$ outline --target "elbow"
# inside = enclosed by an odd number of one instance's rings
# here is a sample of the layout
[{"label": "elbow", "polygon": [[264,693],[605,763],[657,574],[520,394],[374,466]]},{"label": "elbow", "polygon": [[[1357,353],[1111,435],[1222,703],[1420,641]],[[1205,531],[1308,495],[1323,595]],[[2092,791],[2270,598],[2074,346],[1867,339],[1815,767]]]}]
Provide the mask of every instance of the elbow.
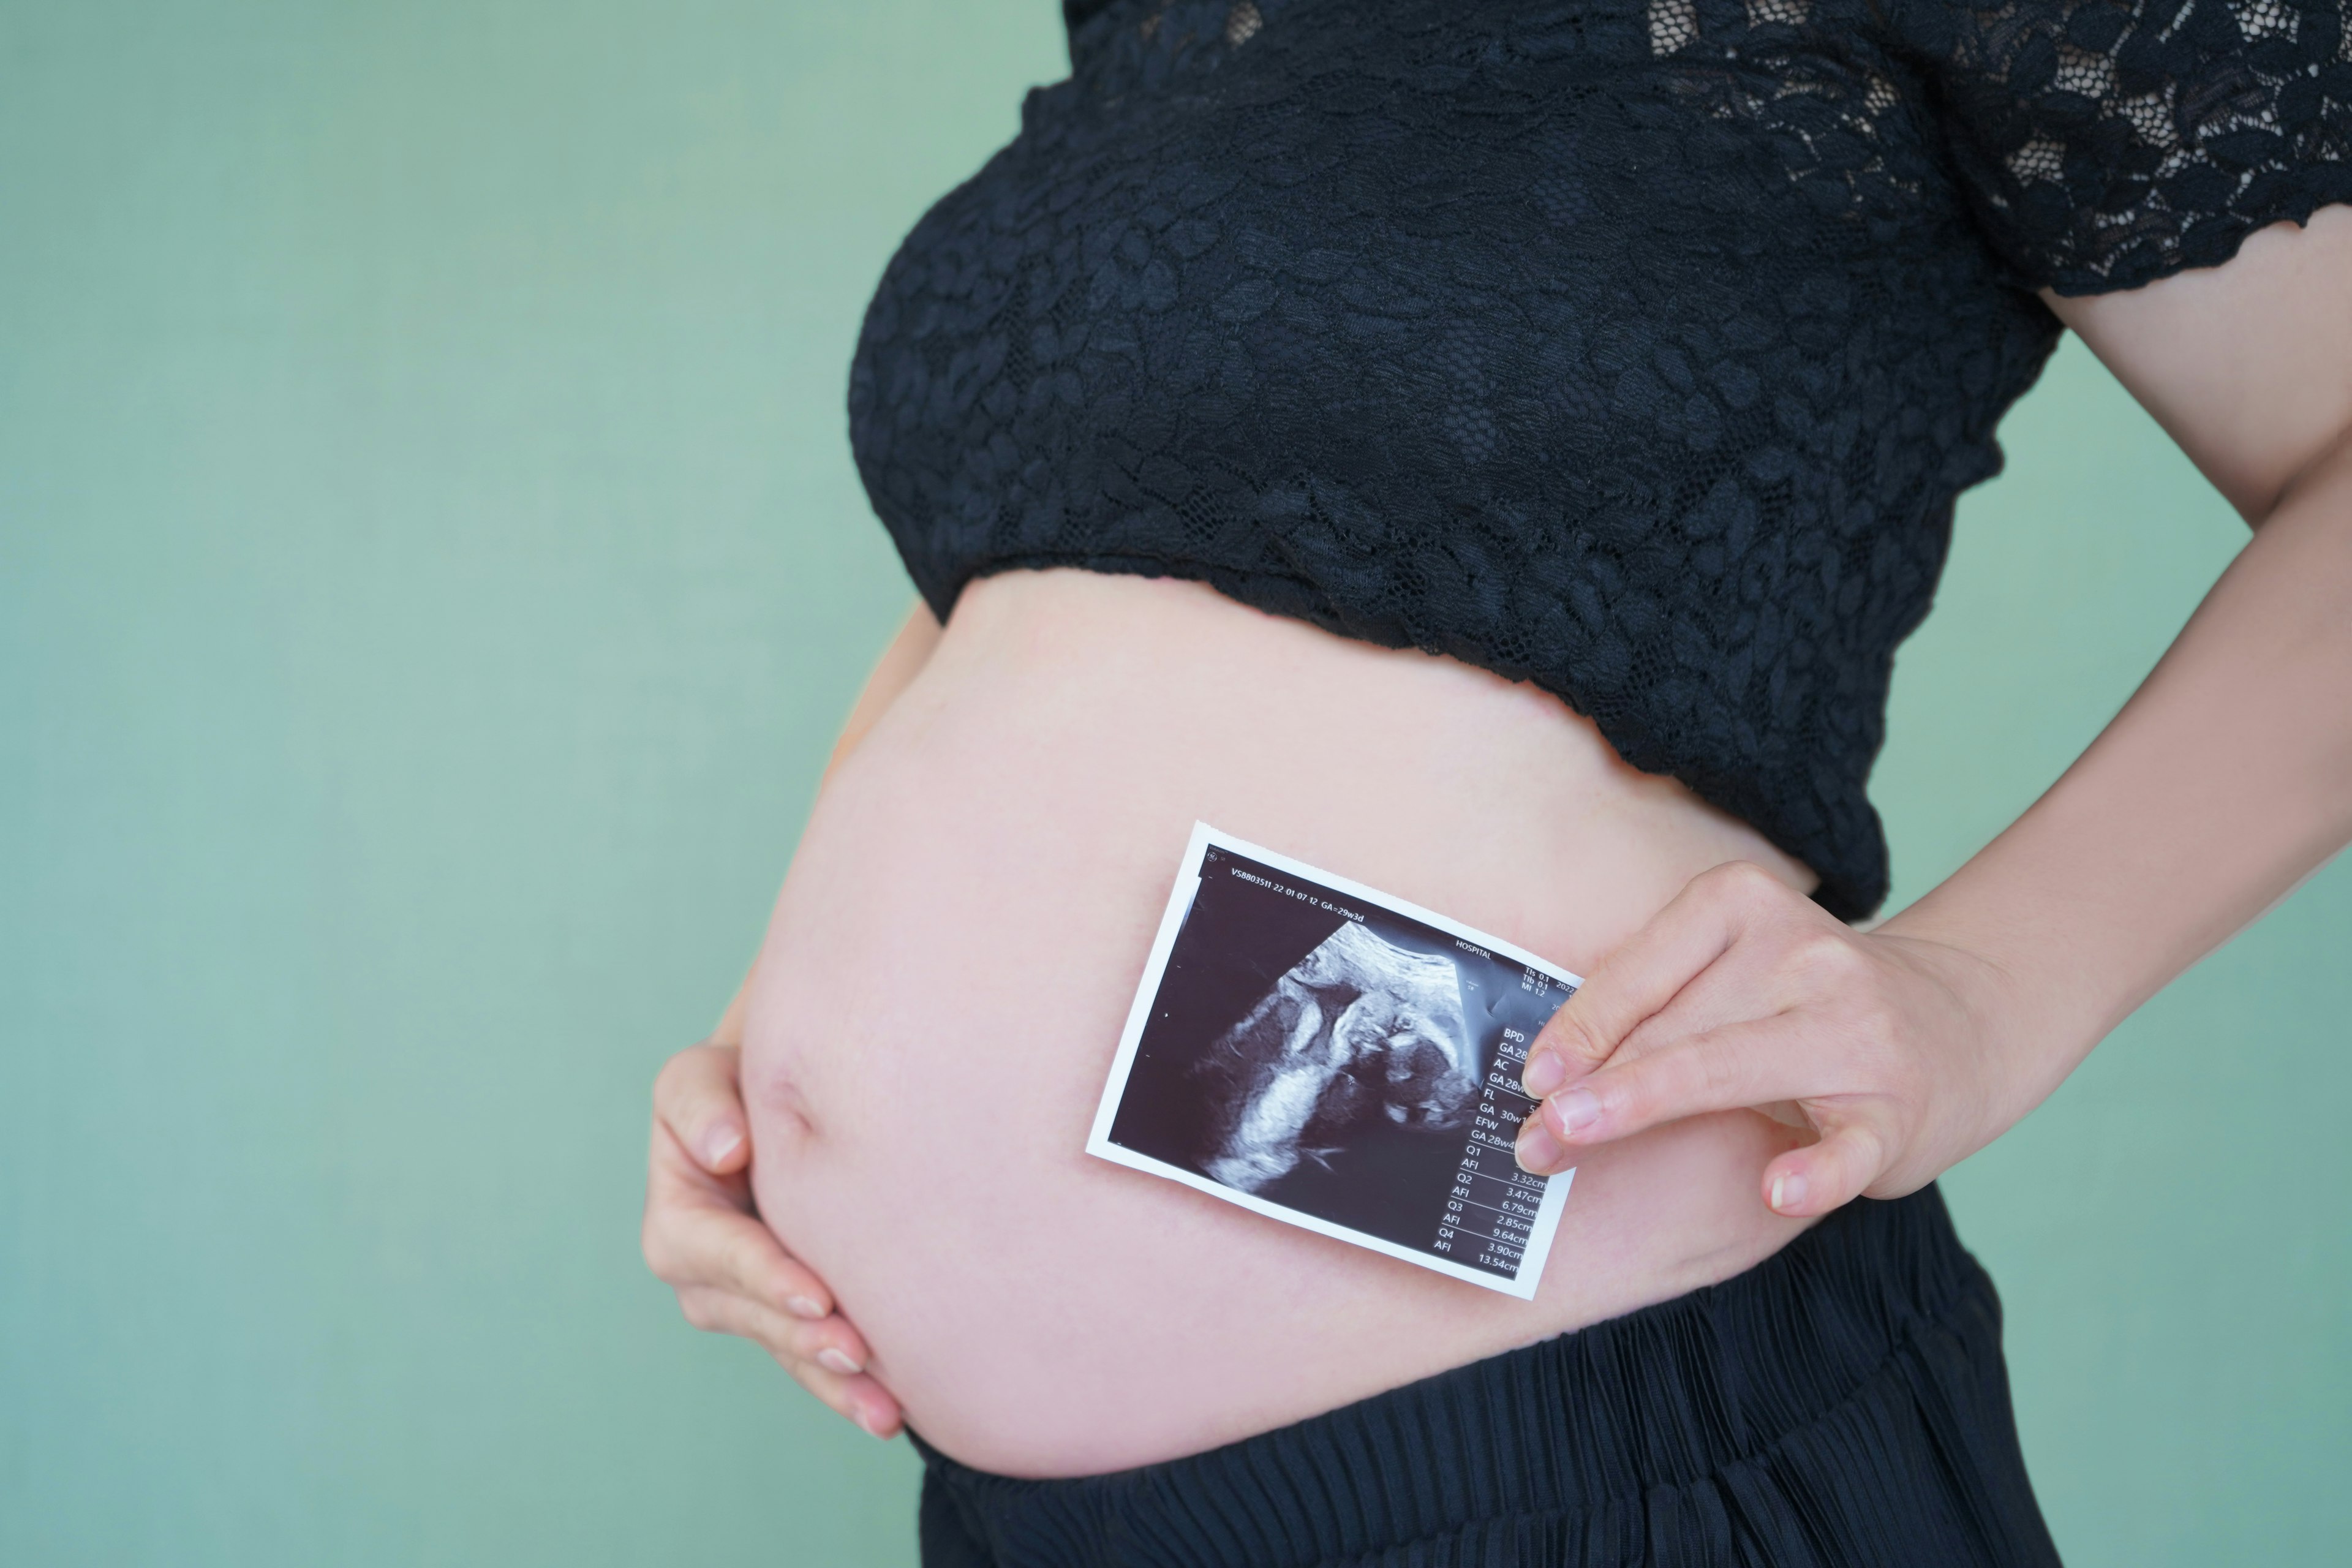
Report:
[{"label": "elbow", "polygon": [[2352,423],[2347,423],[2291,468],[2262,494],[2240,504],[2238,509],[2252,529],[2258,531],[2273,518],[2315,493],[2352,485]]}]

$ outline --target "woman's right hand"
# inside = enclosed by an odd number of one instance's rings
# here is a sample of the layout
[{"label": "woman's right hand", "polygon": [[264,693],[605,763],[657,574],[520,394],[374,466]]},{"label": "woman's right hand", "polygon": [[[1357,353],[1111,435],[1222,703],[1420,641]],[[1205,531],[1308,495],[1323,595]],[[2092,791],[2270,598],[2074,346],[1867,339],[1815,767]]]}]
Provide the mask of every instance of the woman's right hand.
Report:
[{"label": "woman's right hand", "polygon": [[861,1336],[836,1310],[824,1281],[789,1255],[756,1215],[748,1179],[751,1149],[735,1047],[706,1042],[673,1056],[656,1078],[646,1201],[642,1233],[643,1254],[654,1273],[676,1290],[682,1312],[695,1328],[748,1338],[766,1349],[793,1378],[838,1413],[880,1438],[896,1435],[902,1422],[897,1401],[865,1370],[870,1355]]}]

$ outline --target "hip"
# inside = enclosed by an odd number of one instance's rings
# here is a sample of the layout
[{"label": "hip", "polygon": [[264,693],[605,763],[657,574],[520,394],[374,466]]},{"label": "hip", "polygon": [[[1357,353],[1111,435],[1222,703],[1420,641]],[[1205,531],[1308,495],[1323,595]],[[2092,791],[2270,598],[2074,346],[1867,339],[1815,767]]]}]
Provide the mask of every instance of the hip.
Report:
[{"label": "hip", "polygon": [[920,1529],[929,1568],[1068,1568],[1131,1561],[1130,1543],[1151,1542],[1152,1560],[1280,1565],[1398,1561],[1516,1565],[1778,1563],[1948,1565],[2055,1563],[2017,1442],[2000,1343],[2000,1306],[1990,1282],[1960,1246],[1932,1187],[1901,1201],[1851,1205],[1777,1256],[1730,1280],[1574,1333],[1476,1363],[1221,1449],[1125,1473],[1060,1481],[1021,1481],[971,1470],[918,1439],[927,1462]]}]

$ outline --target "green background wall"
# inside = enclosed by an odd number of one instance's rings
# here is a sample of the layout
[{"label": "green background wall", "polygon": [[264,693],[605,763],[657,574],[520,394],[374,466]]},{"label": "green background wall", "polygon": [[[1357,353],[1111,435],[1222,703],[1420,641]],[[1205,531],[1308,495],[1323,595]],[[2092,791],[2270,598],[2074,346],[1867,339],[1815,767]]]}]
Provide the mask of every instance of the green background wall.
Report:
[{"label": "green background wall", "polygon": [[[708,1024],[751,952],[835,721],[908,593],[857,489],[842,433],[845,368],[864,297],[904,227],[1013,129],[1020,89],[1064,69],[1052,0],[204,4],[0,1],[0,1561],[14,1564],[909,1563],[914,1464],[821,1414],[751,1347],[692,1334],[635,1256],[646,1083],[658,1060]],[[2075,1563],[2322,1563],[2352,1533],[2346,1027],[2352,875],[2338,866],[2132,1021],[2049,1106],[1948,1183],[1966,1231],[2003,1283],[2028,1455],[2060,1541]],[[1969,501],[1940,612],[1904,654],[1880,787],[1906,897],[1957,863],[2050,780],[2130,689],[2242,537],[2236,522],[2096,367],[2072,347],[2009,425],[2010,475]]]}]

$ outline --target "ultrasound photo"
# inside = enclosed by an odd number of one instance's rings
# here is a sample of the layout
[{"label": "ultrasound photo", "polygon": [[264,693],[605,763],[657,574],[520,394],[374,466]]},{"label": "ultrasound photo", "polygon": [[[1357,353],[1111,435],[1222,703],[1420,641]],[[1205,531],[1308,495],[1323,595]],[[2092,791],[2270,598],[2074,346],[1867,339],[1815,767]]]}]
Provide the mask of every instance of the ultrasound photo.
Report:
[{"label": "ultrasound photo", "polygon": [[1087,1145],[1092,1154],[1184,1184],[1260,1214],[1526,1299],[1533,1296],[1573,1173],[1541,1179],[1519,1170],[1511,1152],[1521,1119],[1534,1108],[1517,1087],[1528,1043],[1580,981],[1528,953],[1443,917],[1196,824]]}]

